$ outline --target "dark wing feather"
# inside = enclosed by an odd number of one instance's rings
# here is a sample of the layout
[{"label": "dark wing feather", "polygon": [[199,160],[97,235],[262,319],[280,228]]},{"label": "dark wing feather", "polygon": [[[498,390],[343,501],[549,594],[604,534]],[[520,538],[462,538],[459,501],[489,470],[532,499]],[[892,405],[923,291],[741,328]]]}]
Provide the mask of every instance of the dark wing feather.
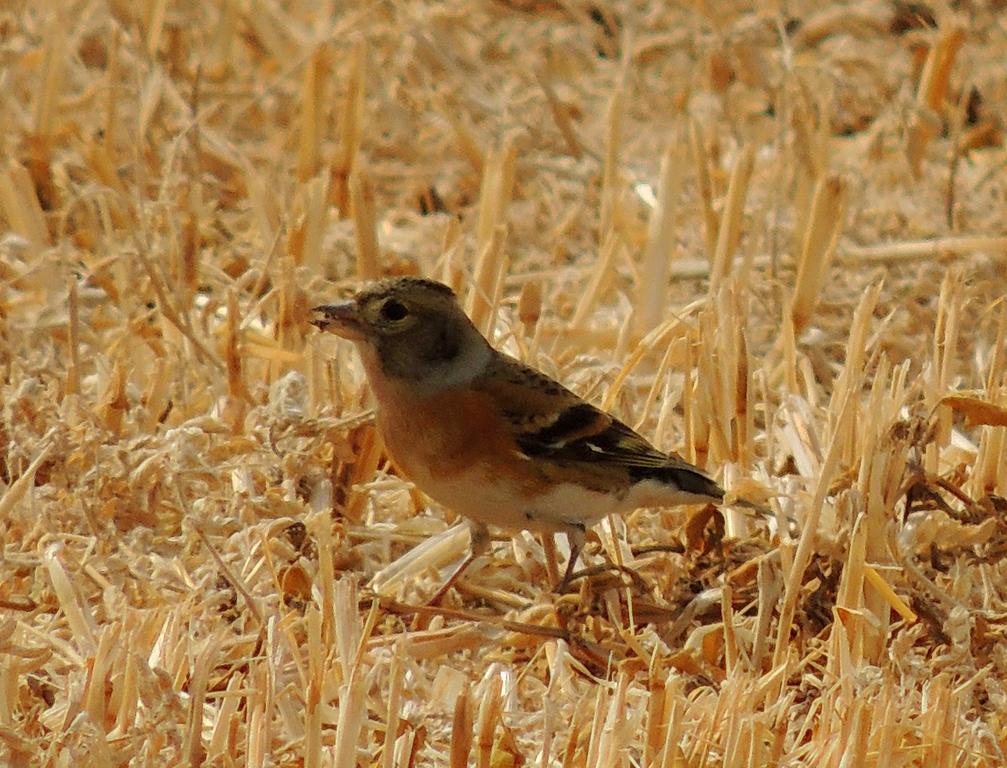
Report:
[{"label": "dark wing feather", "polygon": [[546,466],[573,468],[594,479],[599,486],[611,489],[647,479],[661,481],[686,492],[717,498],[723,498],[723,490],[697,468],[679,458],[664,454],[628,426],[601,410],[585,402],[572,392],[550,378],[512,358],[501,355],[476,385],[490,394],[512,427],[518,449],[526,456]]}]

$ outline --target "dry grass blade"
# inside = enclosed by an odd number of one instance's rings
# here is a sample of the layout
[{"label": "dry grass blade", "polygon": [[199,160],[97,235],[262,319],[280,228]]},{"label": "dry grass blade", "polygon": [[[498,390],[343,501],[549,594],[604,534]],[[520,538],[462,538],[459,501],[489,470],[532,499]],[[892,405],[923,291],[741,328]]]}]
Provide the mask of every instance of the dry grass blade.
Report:
[{"label": "dry grass blade", "polygon": [[907,138],[907,153],[911,169],[915,176],[919,176],[924,155],[929,144],[940,130],[941,111],[947,98],[952,68],[965,37],[965,29],[957,19],[949,17],[942,24],[935,40],[931,46],[921,74],[917,91],[916,110]]},{"label": "dry grass blade", "polygon": [[67,62],[67,28],[60,14],[53,8],[46,23],[42,84],[35,103],[33,132],[35,136],[48,142],[55,133],[58,110],[58,101],[63,84]]},{"label": "dry grass blade", "polygon": [[0,176],[0,205],[11,230],[24,238],[30,249],[35,250],[49,245],[50,241],[44,215],[34,190],[34,186],[27,170],[20,164],[11,159]]},{"label": "dry grass blade", "polygon": [[811,210],[799,257],[794,297],[791,311],[795,328],[798,333],[809,323],[830,266],[844,222],[846,205],[846,187],[841,178],[834,176],[828,176],[818,180],[812,200]]},{"label": "dry grass blade", "polygon": [[696,176],[702,208],[707,261],[710,266],[715,262],[716,254],[717,234],[719,226],[719,219],[713,205],[713,194],[708,155],[697,123],[694,119],[689,121],[689,139],[692,156],[696,171]]},{"label": "dry grass blade", "polygon": [[463,768],[467,767],[472,744],[473,725],[471,715],[471,707],[467,691],[463,689],[456,699],[452,724],[452,735],[449,762],[450,768]]},{"label": "dry grass blade", "polygon": [[587,286],[580,298],[574,311],[570,324],[575,327],[583,326],[587,319],[596,308],[600,298],[610,280],[614,262],[621,245],[618,235],[612,231],[603,243],[599,256],[596,261]]},{"label": "dry grass blade", "polygon": [[552,117],[566,144],[568,151],[572,157],[579,159],[584,151],[571,122],[568,109],[560,100],[550,82],[547,73],[536,72],[536,78],[548,102]]},{"label": "dry grass blade", "polygon": [[734,164],[731,174],[723,210],[720,217],[717,238],[711,267],[710,292],[712,296],[730,271],[731,263],[742,232],[742,219],[753,170],[755,151],[750,143],[740,149]]},{"label": "dry grass blade", "polygon": [[840,261],[849,262],[879,262],[883,263],[918,262],[933,260],[948,260],[983,252],[1002,255],[1007,253],[1007,238],[964,235],[962,236],[942,237],[919,241],[898,242],[873,246],[852,248],[840,251]]},{"label": "dry grass blade", "polygon": [[666,298],[666,287],[670,275],[672,260],[675,252],[676,214],[681,185],[680,154],[674,144],[669,144],[662,157],[658,187],[657,204],[651,214],[648,230],[646,248],[638,287],[637,302],[639,309],[636,319],[638,331],[646,333],[659,324],[665,314]]},{"label": "dry grass blade", "polygon": [[350,206],[355,227],[356,272],[361,279],[372,280],[380,277],[380,252],[378,242],[374,195],[373,187],[364,169],[357,167],[352,173],[349,180],[350,196]]},{"label": "dry grass blade", "polygon": [[10,486],[5,489],[0,499],[0,519],[8,519],[15,506],[21,503],[35,483],[36,475],[43,463],[47,461],[55,446],[54,436],[55,430],[45,437],[48,438],[43,441],[43,447],[38,454],[21,474]]},{"label": "dry grass blade", "polygon": [[622,130],[625,106],[625,83],[620,79],[609,99],[605,113],[605,137],[601,189],[601,211],[599,232],[602,237],[608,237],[613,225],[615,211],[621,191],[619,180],[619,154],[622,143]]},{"label": "dry grass blade", "polygon": [[332,165],[331,173],[332,181],[331,198],[333,203],[344,217],[350,214],[350,197],[349,186],[362,139],[364,102],[365,98],[364,84],[367,49],[364,39],[358,38],[354,43],[346,83],[346,89],[340,112],[340,139]]},{"label": "dry grass blade", "polygon": [[819,524],[828,489],[838,469],[840,456],[844,446],[844,428],[853,413],[853,397],[851,393],[842,404],[833,437],[821,467],[819,480],[805,518],[798,545],[786,576],[786,586],[783,596],[773,661],[773,666],[779,666],[786,661],[790,648],[789,636],[799,591],[802,587],[804,572],[810,561],[817,538]]},{"label": "dry grass blade", "polygon": [[321,156],[321,148],[324,137],[327,98],[326,87],[330,76],[328,59],[330,54],[328,46],[322,45],[317,47],[305,67],[301,103],[301,125],[298,146],[298,177],[301,182],[305,182],[318,173]]},{"label": "dry grass blade", "polygon": [[495,315],[499,302],[507,260],[504,249],[507,231],[505,226],[501,225],[495,228],[478,257],[470,298],[468,311],[473,321],[488,337],[492,338]]}]

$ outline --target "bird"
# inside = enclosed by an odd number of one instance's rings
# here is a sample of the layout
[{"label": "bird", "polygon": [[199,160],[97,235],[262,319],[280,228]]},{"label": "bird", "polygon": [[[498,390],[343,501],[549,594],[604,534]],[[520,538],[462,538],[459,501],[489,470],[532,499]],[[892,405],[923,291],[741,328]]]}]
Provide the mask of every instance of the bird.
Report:
[{"label": "bird", "polygon": [[562,581],[555,587],[561,593],[571,581],[587,529],[607,516],[641,508],[724,502],[725,490],[699,468],[676,455],[662,452],[622,421],[585,400],[548,375],[493,347],[468,316],[451,287],[430,279],[409,276],[382,279],[365,284],[348,300],[313,308],[313,325],[351,341],[356,347],[376,403],[376,424],[393,464],[424,494],[465,518],[471,529],[469,552],[429,603],[436,604],[477,557],[490,549],[489,527],[566,535],[570,552]]}]

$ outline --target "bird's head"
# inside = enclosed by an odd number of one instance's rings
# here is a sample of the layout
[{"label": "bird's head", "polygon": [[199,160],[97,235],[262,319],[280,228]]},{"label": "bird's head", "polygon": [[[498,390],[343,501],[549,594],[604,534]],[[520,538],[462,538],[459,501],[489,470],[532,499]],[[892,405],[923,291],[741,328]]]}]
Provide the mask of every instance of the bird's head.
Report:
[{"label": "bird's head", "polygon": [[377,372],[387,378],[413,381],[432,389],[457,383],[478,373],[486,363],[490,350],[488,343],[461,308],[453,291],[447,286],[435,281],[412,277],[399,277],[366,284],[348,301],[315,307],[313,323],[320,329],[351,340],[360,348],[370,378]]}]

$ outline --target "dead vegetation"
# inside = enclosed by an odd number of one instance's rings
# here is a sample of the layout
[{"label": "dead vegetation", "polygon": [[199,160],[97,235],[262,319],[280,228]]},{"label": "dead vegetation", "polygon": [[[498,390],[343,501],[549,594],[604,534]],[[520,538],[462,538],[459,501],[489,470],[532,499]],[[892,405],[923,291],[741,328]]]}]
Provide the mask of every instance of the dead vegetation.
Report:
[{"label": "dead vegetation", "polygon": [[[1007,342],[1004,119],[1006,31],[1000,2],[792,4],[784,11],[749,3],[423,2],[48,2],[0,7],[0,372],[0,750],[9,764],[404,766],[1000,766],[1007,751]],[[362,276],[417,272],[451,282],[496,343],[542,367],[774,512],[766,521],[733,510],[643,510],[595,530],[576,593],[551,594],[546,544],[526,534],[500,538],[443,609],[423,608],[441,573],[466,551],[466,533],[393,474],[371,429],[362,373],[351,349],[311,332],[306,309]]]}]

